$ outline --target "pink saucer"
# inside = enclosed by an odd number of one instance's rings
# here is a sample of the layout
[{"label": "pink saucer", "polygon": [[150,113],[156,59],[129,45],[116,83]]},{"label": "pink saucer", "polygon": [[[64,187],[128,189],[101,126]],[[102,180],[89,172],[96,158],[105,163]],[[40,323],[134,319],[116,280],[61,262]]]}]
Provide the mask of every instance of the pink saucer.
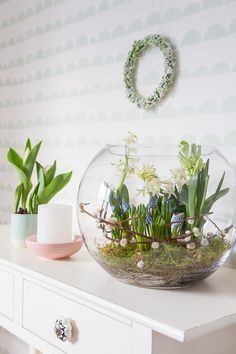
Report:
[{"label": "pink saucer", "polygon": [[38,243],[37,240],[37,235],[33,235],[26,238],[26,244],[27,248],[31,249],[34,254],[41,257],[51,259],[58,259],[65,258],[71,256],[80,250],[81,246],[82,248],[83,241],[82,237],[77,235],[74,240],[74,241],[68,243],[48,244]]}]

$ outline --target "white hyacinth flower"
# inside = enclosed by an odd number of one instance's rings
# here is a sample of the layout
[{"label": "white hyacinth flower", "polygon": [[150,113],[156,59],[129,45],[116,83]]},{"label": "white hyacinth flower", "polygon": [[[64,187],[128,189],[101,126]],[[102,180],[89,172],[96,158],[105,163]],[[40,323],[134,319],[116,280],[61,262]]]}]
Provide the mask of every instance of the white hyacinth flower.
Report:
[{"label": "white hyacinth flower", "polygon": [[141,269],[142,270],[144,266],[144,261],[140,260],[142,261],[140,261],[137,263],[137,267]]},{"label": "white hyacinth flower", "polygon": [[175,184],[170,180],[163,180],[162,183],[161,187],[162,191],[164,194],[168,194],[169,196],[173,194],[174,194],[175,190]]},{"label": "white hyacinth flower", "polygon": [[141,179],[145,181],[153,179],[153,177],[157,177],[156,170],[155,166],[150,164],[144,164],[142,169],[138,171],[138,175]]},{"label": "white hyacinth flower", "polygon": [[128,134],[127,138],[124,139],[125,144],[127,145],[131,144],[135,144],[136,143],[138,139],[137,135],[132,132],[129,131]]},{"label": "white hyacinth flower", "polygon": [[147,193],[152,193],[154,195],[159,195],[160,193],[161,186],[161,182],[159,178],[157,177],[155,177],[147,181],[146,186]]},{"label": "white hyacinth flower", "polygon": [[202,244],[200,245],[205,247],[209,245],[209,241],[205,238],[203,238],[200,243]]},{"label": "white hyacinth flower", "polygon": [[188,243],[186,246],[188,250],[194,250],[196,246],[194,242],[190,242],[192,243]]},{"label": "white hyacinth flower", "polygon": [[187,170],[182,166],[175,168],[171,170],[172,177],[177,188],[180,191],[185,184],[188,184],[189,178]]},{"label": "white hyacinth flower", "polygon": [[154,249],[158,249],[160,245],[159,242],[152,242],[151,246],[153,250]]},{"label": "white hyacinth flower", "polygon": [[185,233],[187,235],[191,235],[193,233],[189,230],[186,230]]},{"label": "white hyacinth flower", "polygon": [[120,240],[120,246],[125,247],[127,246],[127,240],[124,238]]}]

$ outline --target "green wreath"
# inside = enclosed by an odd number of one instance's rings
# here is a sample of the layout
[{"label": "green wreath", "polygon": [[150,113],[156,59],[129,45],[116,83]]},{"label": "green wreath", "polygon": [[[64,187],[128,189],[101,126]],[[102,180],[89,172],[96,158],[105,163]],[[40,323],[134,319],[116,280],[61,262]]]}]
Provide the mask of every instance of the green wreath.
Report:
[{"label": "green wreath", "polygon": [[[172,85],[174,81],[174,75],[175,57],[173,49],[170,44],[165,37],[158,34],[155,34],[146,36],[143,40],[135,41],[129,53],[124,65],[124,82],[126,89],[126,93],[129,100],[134,103],[140,108],[146,109],[152,106],[164,96]],[[143,53],[148,46],[154,47],[158,47],[164,55],[164,75],[162,76],[160,84],[158,86],[150,96],[144,97],[137,92],[135,82],[136,64],[139,58]]]}]

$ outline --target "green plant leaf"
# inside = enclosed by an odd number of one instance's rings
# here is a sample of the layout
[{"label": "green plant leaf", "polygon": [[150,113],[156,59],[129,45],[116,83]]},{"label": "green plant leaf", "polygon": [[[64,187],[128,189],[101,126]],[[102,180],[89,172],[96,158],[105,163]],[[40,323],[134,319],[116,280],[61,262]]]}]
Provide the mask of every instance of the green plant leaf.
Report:
[{"label": "green plant leaf", "polygon": [[17,168],[22,170],[23,168],[23,161],[21,157],[19,155],[14,149],[10,148],[7,154],[7,158],[10,163],[14,166],[17,167]]},{"label": "green plant leaf", "polygon": [[43,190],[39,191],[38,196],[38,200],[39,204],[45,204],[49,202],[57,193],[67,185],[70,180],[72,175],[72,171],[67,173],[61,174],[55,177],[48,186],[46,186]]},{"label": "green plant leaf", "polygon": [[225,171],[222,176],[214,194],[207,198],[204,204],[203,210],[204,212],[205,213],[209,212],[215,202],[222,197],[228,193],[230,189],[228,188],[224,188],[226,189],[221,190],[225,176]]},{"label": "green plant leaf", "polygon": [[219,183],[217,188],[215,194],[218,194],[220,191],[223,184],[223,183],[225,176],[225,172],[224,172]]},{"label": "green plant leaf", "polygon": [[53,164],[50,167],[50,165],[45,167],[43,170],[44,175],[45,183],[46,186],[51,183],[51,182],[55,176],[56,172],[56,159]]},{"label": "green plant leaf", "polygon": [[186,184],[182,187],[182,189],[180,193],[176,190],[178,189],[175,190],[176,196],[177,194],[177,199],[181,202],[186,206],[187,206],[188,202],[188,188]]},{"label": "green plant leaf", "polygon": [[20,168],[16,167],[16,171],[17,170],[20,181],[23,185],[24,189],[27,190],[30,188],[31,183],[27,176],[26,175]]},{"label": "green plant leaf", "polygon": [[32,148],[31,147],[31,142],[29,138],[28,138],[26,143],[25,146],[23,157],[23,167],[29,155]]},{"label": "green plant leaf", "polygon": [[190,180],[190,182],[188,188],[188,206],[189,216],[195,216],[195,204],[196,194],[198,182],[197,176],[192,176]]},{"label": "green plant leaf", "polygon": [[30,178],[32,174],[32,173],[36,160],[40,147],[42,143],[42,141],[41,141],[33,147],[29,153],[27,157],[23,166],[24,171],[28,178]]},{"label": "green plant leaf", "polygon": [[22,189],[23,185],[21,184],[19,185],[18,186],[15,191],[14,198],[14,213],[17,213],[18,211],[20,201],[22,193]]},{"label": "green plant leaf", "polygon": [[44,168],[40,164],[36,162],[37,172],[37,177],[39,185],[38,192],[43,190],[44,189],[46,185],[45,183]]},{"label": "green plant leaf", "polygon": [[129,193],[127,188],[125,184],[123,184],[120,192],[121,196],[123,200],[123,201],[128,202],[129,202]]},{"label": "green plant leaf", "polygon": [[39,179],[39,175],[40,169],[43,169],[43,167],[37,160],[36,163],[36,167],[37,179]]},{"label": "green plant leaf", "polygon": [[24,151],[28,150],[27,149],[31,151],[32,148],[30,138],[28,138],[25,145],[25,150]]},{"label": "green plant leaf", "polygon": [[38,209],[37,196],[39,187],[39,183],[38,183],[34,190],[31,194],[29,200],[29,210],[31,214],[33,214],[37,213]]},{"label": "green plant leaf", "polygon": [[204,213],[208,213],[209,212],[216,201],[224,196],[229,192],[230,188],[226,188],[216,193],[215,193],[206,199],[203,210]]}]

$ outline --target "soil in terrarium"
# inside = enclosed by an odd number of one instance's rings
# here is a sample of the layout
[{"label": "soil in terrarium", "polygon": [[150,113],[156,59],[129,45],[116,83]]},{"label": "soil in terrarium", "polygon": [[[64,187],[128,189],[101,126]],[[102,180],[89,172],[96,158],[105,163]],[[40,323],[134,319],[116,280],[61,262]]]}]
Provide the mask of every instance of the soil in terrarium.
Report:
[{"label": "soil in terrarium", "polygon": [[123,247],[115,243],[111,243],[99,248],[96,257],[100,264],[113,275],[125,282],[132,283],[137,285],[159,287],[181,287],[205,278],[211,274],[219,267],[219,263],[226,251],[230,249],[230,244],[219,238],[213,238],[207,247],[202,246],[193,250],[189,250],[183,245],[163,243],[158,248],[140,252],[135,245],[129,245]]}]

